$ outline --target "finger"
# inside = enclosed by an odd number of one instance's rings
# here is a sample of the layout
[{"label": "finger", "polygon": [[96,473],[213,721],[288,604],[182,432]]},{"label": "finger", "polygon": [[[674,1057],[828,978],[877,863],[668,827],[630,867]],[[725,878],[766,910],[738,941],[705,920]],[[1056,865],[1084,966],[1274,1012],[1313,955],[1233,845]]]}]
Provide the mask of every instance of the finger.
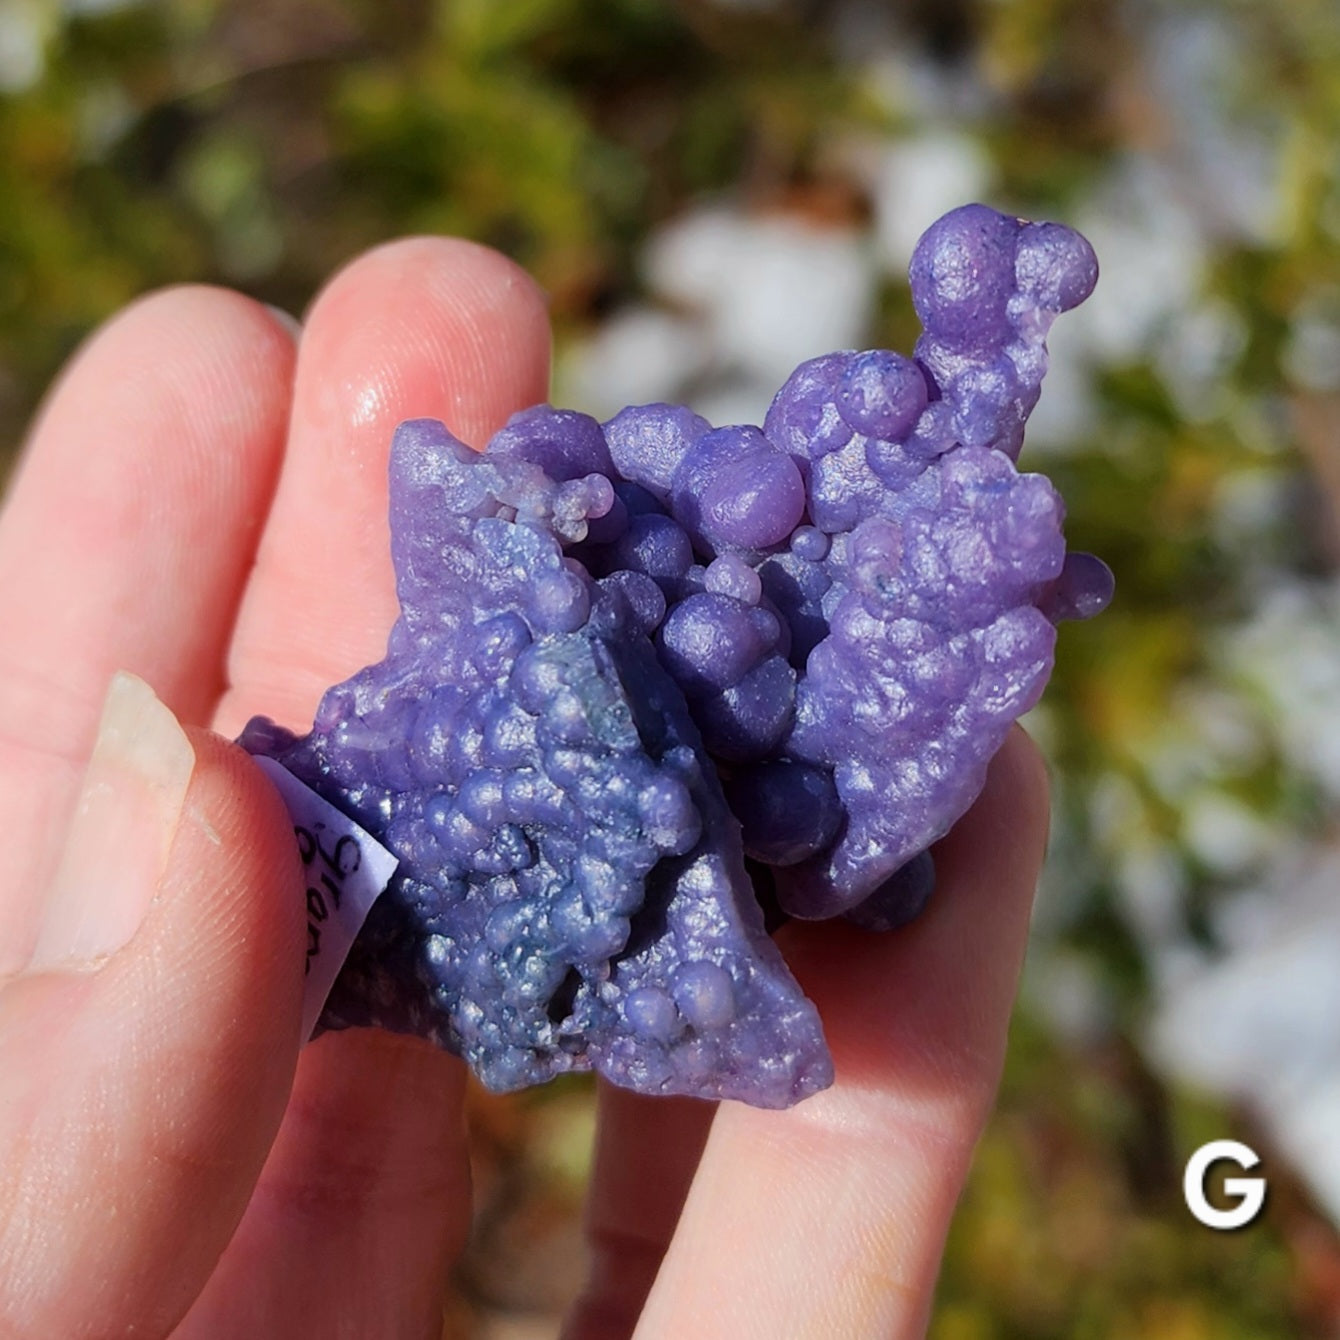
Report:
[{"label": "finger", "polygon": [[219,717],[219,729],[236,734],[250,714],[260,711],[296,728],[308,723],[324,689],[382,657],[396,608],[389,553],[387,459],[393,427],[408,417],[439,417],[464,440],[479,446],[513,411],[544,399],[547,391],[549,334],[544,298],[525,272],[488,248],[457,240],[418,238],[388,244],[363,256],[335,278],[313,306],[301,341],[289,451],[234,640],[229,693]]},{"label": "finger", "polygon": [[36,912],[30,891],[46,887],[89,750],[103,692],[114,669],[127,668],[148,678],[183,720],[205,722],[222,687],[225,647],[273,487],[286,428],[294,351],[291,336],[265,307],[227,291],[193,287],[160,292],[129,308],[100,331],[70,365],[36,426],[0,521],[0,808],[25,844],[8,855],[0,881],[0,974],[17,967],[31,947]]},{"label": "finger", "polygon": [[240,750],[200,730],[188,738],[144,683],[125,675],[114,681],[60,867],[45,904],[42,929],[26,971],[0,989],[0,1332],[18,1336],[165,1336],[203,1285],[232,1234],[252,1191],[287,1100],[298,1046],[303,934],[300,871],[289,822],[270,785]]},{"label": "finger", "polygon": [[587,1281],[567,1320],[563,1335],[570,1340],[621,1340],[631,1334],[672,1237],[718,1104],[697,1099],[647,1097],[601,1083],[599,1090],[596,1151],[586,1212],[586,1233],[591,1256]]},{"label": "finger", "polygon": [[204,1291],[173,1340],[282,1340],[301,1335],[390,1336],[438,1340],[451,1265],[464,1246],[470,1191],[462,1108],[464,1068],[430,1051],[427,1042],[361,1029],[346,1035],[326,1035],[302,1052],[293,1101],[242,1224]]},{"label": "finger", "polygon": [[1045,772],[1028,738],[1016,731],[993,762],[984,794],[936,852],[940,886],[924,918],[894,937],[879,938],[840,923],[787,927],[784,947],[801,983],[819,1006],[834,1054],[837,1077],[834,1087],[781,1114],[723,1103],[637,1336],[731,1337],[912,1337],[924,1334],[948,1222],[996,1090],[1047,825]]},{"label": "finger", "polygon": [[[545,396],[549,337],[544,301],[524,272],[488,249],[461,242],[417,238],[373,250],[336,277],[313,306],[301,340],[289,450],[233,644],[231,689],[217,719],[232,733],[255,711],[301,728],[308,724],[321,691],[382,656],[395,614],[387,523],[387,455],[394,426],[405,417],[435,416],[478,444],[512,412]],[[289,1116],[257,1190],[257,1211],[245,1219],[227,1258],[255,1264],[248,1287],[280,1308],[281,1299],[308,1299],[324,1288],[324,1309],[360,1316],[375,1296],[361,1271],[340,1268],[350,1244],[399,1244],[395,1275],[403,1308],[357,1334],[390,1333],[397,1317],[415,1335],[421,1300],[438,1288],[469,1221],[461,1113],[462,1065],[434,1049],[348,1033],[324,1038],[300,1067]],[[366,1189],[345,1215],[314,1213],[348,1175]],[[340,1159],[312,1157],[313,1132],[324,1124],[339,1135]],[[237,1334],[292,1334],[287,1311],[278,1310],[269,1331],[243,1328]],[[406,1198],[405,1167],[435,1196]],[[352,1094],[363,1094],[357,1119],[343,1118]],[[333,1152],[334,1138],[316,1144]]]}]

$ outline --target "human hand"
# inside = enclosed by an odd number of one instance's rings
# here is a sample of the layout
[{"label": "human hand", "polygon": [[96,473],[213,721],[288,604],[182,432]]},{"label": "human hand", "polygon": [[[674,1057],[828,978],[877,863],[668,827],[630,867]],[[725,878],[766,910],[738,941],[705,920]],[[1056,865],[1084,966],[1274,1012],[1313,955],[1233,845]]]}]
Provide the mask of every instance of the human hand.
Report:
[{"label": "human hand", "polygon": [[[436,416],[477,446],[514,410],[546,396],[548,319],[535,285],[502,257],[466,243],[417,238],[376,249],[338,274],[315,304],[299,340],[266,308],[219,289],[170,289],[124,311],[80,352],[48,400],[0,518],[0,797],[11,835],[0,900],[0,1337],[430,1337],[441,1333],[441,1301],[469,1224],[462,1064],[418,1041],[363,1030],[327,1035],[298,1052],[304,921],[297,857],[286,814],[262,773],[227,740],[254,711],[302,727],[324,688],[381,656],[396,607],[386,536],[385,451],[398,420]],[[588,1212],[593,1270],[564,1330],[570,1340],[622,1337],[907,1337],[924,1331],[947,1223],[996,1087],[1046,825],[1046,782],[1036,751],[1017,730],[993,763],[985,794],[937,851],[939,890],[919,922],[887,938],[835,923],[785,926],[778,939],[823,1018],[837,1067],[837,1084],[786,1113],[600,1090],[600,1131]]]}]

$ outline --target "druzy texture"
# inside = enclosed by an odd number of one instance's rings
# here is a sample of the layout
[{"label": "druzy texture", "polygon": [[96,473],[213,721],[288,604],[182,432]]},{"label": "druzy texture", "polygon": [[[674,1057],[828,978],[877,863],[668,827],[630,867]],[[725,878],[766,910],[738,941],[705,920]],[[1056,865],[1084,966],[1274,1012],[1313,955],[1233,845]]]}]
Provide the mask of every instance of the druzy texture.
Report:
[{"label": "druzy texture", "polygon": [[802,364],[778,393],[763,425],[715,427],[681,406],[631,406],[606,423],[544,405],[519,413],[477,454],[433,420],[402,423],[391,446],[391,536],[401,609],[385,658],[327,693],[303,737],[258,717],[241,743],[278,761],[377,836],[401,861],[391,885],[373,909],[325,1008],[324,1027],[375,1025],[418,1033],[463,1056],[488,1087],[505,1091],[590,1067],[631,1089],[788,1106],[832,1082],[820,1021],[768,936],[764,917],[846,917],[870,930],[891,930],[917,914],[934,889],[930,847],[970,805],[1010,724],[1039,698],[1050,670],[1057,621],[1097,613],[1111,596],[1111,573],[1094,557],[1064,551],[1061,501],[1047,481],[1014,466],[1043,375],[1051,321],[1090,293],[1098,268],[1087,242],[1062,225],[1028,223],[973,204],[941,218],[918,243],[911,265],[912,294],[924,331],[911,358],[884,351],[838,352]]}]

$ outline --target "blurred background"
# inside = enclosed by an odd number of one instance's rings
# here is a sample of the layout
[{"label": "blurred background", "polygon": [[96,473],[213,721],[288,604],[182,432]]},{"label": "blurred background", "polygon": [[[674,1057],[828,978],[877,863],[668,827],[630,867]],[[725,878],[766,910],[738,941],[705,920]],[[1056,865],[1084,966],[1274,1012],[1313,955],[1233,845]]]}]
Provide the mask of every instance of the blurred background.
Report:
[{"label": "blurred background", "polygon": [[[1340,6],[1326,0],[257,0],[0,0],[0,478],[45,385],[94,324],[149,287],[186,279],[225,283],[299,314],[327,273],[365,247],[407,231],[452,231],[493,244],[532,269],[551,295],[559,345],[554,400],[605,415],[630,402],[680,399],[719,422],[755,421],[798,360],[840,346],[910,347],[915,334],[904,270],[917,234],[942,211],[971,199],[1081,227],[1104,267],[1097,295],[1052,332],[1053,365],[1023,458],[1054,477],[1068,501],[1070,544],[1103,554],[1119,578],[1116,604],[1097,622],[1064,628],[1054,685],[1028,724],[1053,761],[1057,816],[1003,1092],[954,1227],[932,1334],[939,1340],[1074,1337],[1316,1337],[1340,1335],[1340,261]],[[444,1334],[502,1340],[549,1338],[582,1268],[578,1213],[593,1121],[589,1086],[570,1082],[507,1100],[474,1095],[480,1197],[476,1233]],[[1192,1219],[1181,1198],[1181,1168],[1196,1145],[1227,1135],[1256,1147],[1271,1178],[1265,1215],[1246,1230],[1216,1234]]]}]

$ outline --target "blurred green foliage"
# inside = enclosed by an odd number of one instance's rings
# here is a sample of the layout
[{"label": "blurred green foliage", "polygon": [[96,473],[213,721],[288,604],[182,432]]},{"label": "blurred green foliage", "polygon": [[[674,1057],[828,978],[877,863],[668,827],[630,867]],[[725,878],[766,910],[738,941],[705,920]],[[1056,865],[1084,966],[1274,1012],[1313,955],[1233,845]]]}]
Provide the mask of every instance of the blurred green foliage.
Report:
[{"label": "blurred green foliage", "polygon": [[1189,1099],[1171,1097],[1142,1074],[1138,1060],[1120,1043],[1088,1057],[1077,1070],[1026,1017],[1015,1028],[1010,1065],[996,1116],[979,1148],[974,1173],[954,1225],[932,1340],[1088,1340],[1115,1336],[1159,1340],[1286,1340],[1301,1333],[1296,1270],[1284,1241],[1274,1232],[1213,1233],[1191,1224],[1180,1195],[1181,1170],[1190,1152],[1225,1130],[1223,1114]]},{"label": "blurred green foliage", "polygon": [[[1336,555],[1337,501],[1302,470],[1337,444],[1295,436],[1320,394],[1290,371],[1297,312],[1312,302],[1340,307],[1340,14],[1332,0],[1206,0],[1201,5],[1105,0],[908,0],[899,40],[963,99],[943,112],[986,147],[1002,201],[1035,214],[1071,217],[1116,162],[1165,148],[1170,120],[1147,70],[1149,24],[1188,13],[1231,25],[1249,57],[1224,93],[1230,125],[1265,126],[1281,145],[1271,225],[1250,235],[1213,225],[1207,287],[1240,332],[1201,403],[1187,407],[1150,346],[1100,367],[1094,425],[1048,467],[1068,501],[1072,535],[1107,558],[1121,578],[1117,605],[1094,624],[1067,628],[1043,727],[1059,780],[1053,879],[1067,886],[1060,935],[1097,972],[1113,1013],[1109,1037],[1088,1047],[1062,1042],[1025,1014],[1016,1031],[1001,1110],[987,1134],[951,1240],[934,1334],[940,1340],[1022,1337],[1265,1337],[1332,1334],[1340,1316],[1340,1248],[1299,1191],[1274,1196],[1265,1224],[1236,1235],[1211,1234],[1189,1218],[1177,1192],[1181,1162],[1198,1141],[1242,1128],[1242,1119],[1164,1089],[1131,1046],[1147,1003],[1146,963],[1116,900],[1114,862],[1122,844],[1181,845],[1182,800],[1149,763],[1159,738],[1184,729],[1175,704],[1183,687],[1223,682],[1217,631],[1248,614],[1265,575],[1328,572]],[[0,86],[0,472],[58,366],[96,324],[149,288],[187,280],[229,284],[298,313],[331,271],[366,247],[407,231],[456,232],[497,246],[530,268],[549,292],[561,342],[639,292],[638,249],[658,224],[714,192],[759,209],[817,200],[859,219],[868,205],[832,153],[844,136],[898,138],[930,114],[876,92],[850,36],[865,5],[828,0],[731,7],[708,0],[182,0],[102,5],[10,0]],[[1201,778],[1289,833],[1316,833],[1327,818],[1315,785],[1291,766],[1264,717],[1258,750],[1206,762]],[[1275,488],[1283,509],[1247,536],[1219,524],[1226,491],[1246,479]],[[894,283],[882,301],[879,338],[905,348],[912,323],[905,290]],[[1184,852],[1191,908],[1211,903],[1224,877]],[[1117,782],[1133,797],[1120,824],[1095,827],[1095,794]],[[581,1157],[541,1132],[561,1181]]]},{"label": "blurred green foliage", "polygon": [[42,72],[29,86],[0,97],[0,388],[5,415],[0,450],[10,450],[37,394],[84,333],[134,296],[158,285],[186,280],[234,284],[288,309],[300,310],[330,271],[370,245],[407,231],[453,232],[495,245],[529,267],[550,292],[561,332],[632,282],[634,249],[649,228],[696,192],[727,189],[755,171],[770,177],[798,171],[827,129],[862,117],[862,97],[805,29],[780,21],[739,20],[704,4],[681,6],[649,0],[525,0],[524,4],[279,0],[260,6],[201,0],[129,5],[103,14],[69,14],[36,0],[12,14],[42,41]]}]

